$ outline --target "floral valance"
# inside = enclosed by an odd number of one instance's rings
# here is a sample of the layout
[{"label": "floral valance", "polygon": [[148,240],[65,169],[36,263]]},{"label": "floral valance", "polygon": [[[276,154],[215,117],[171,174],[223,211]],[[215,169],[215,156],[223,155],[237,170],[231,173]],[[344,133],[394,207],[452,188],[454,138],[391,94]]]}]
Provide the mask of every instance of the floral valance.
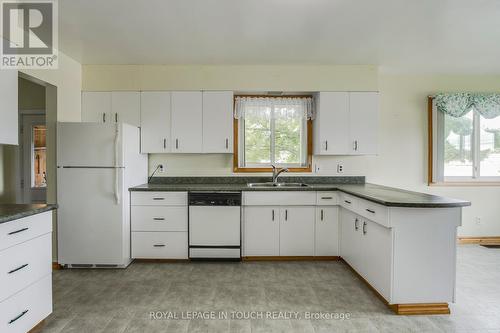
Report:
[{"label": "floral valance", "polygon": [[447,93],[445,94],[438,94],[434,96],[437,110],[453,117],[461,117],[463,116],[473,109],[480,113],[484,118],[491,119],[500,116],[500,93]]},{"label": "floral valance", "polygon": [[245,118],[245,113],[269,113],[270,117],[274,117],[276,109],[281,111],[279,112],[284,112],[290,117],[304,117],[307,119],[314,119],[314,114],[313,101],[312,97],[262,97],[243,96],[235,98],[234,118],[236,119]]}]

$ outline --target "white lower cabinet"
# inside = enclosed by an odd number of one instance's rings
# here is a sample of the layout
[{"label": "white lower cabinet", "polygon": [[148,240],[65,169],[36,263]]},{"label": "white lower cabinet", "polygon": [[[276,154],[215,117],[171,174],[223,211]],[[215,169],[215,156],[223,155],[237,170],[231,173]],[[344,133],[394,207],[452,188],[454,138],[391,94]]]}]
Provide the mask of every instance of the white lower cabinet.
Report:
[{"label": "white lower cabinet", "polygon": [[188,249],[187,245],[188,239],[187,232],[132,232],[132,257],[138,259],[188,259]]},{"label": "white lower cabinet", "polygon": [[362,269],[361,258],[361,242],[360,221],[357,215],[347,209],[341,208],[340,221],[341,221],[340,248],[340,255],[350,266],[360,273]]},{"label": "white lower cabinet", "polygon": [[48,211],[0,224],[0,333],[24,333],[29,331],[49,315],[52,311],[52,212]]},{"label": "white lower cabinet", "polygon": [[342,207],[341,212],[341,255],[343,259],[374,287],[386,300],[390,299],[392,252],[392,233],[391,229],[362,217]]},{"label": "white lower cabinet", "polygon": [[280,208],[280,256],[314,256],[314,227],[315,207],[297,207],[289,206]]},{"label": "white lower cabinet", "polygon": [[365,269],[363,271],[366,276],[365,277],[370,283],[386,300],[390,300],[392,253],[392,234],[391,229],[384,227],[377,223],[364,219],[362,226],[362,244]]},{"label": "white lower cabinet", "polygon": [[315,247],[314,256],[339,256],[339,212],[338,207],[316,207],[315,234]]},{"label": "white lower cabinet", "polygon": [[243,222],[243,252],[244,256],[280,256],[280,234],[279,211],[279,207],[261,206],[249,206],[244,207]]},{"label": "white lower cabinet", "polygon": [[131,250],[132,258],[137,259],[188,259],[188,217],[187,192],[131,192]]}]

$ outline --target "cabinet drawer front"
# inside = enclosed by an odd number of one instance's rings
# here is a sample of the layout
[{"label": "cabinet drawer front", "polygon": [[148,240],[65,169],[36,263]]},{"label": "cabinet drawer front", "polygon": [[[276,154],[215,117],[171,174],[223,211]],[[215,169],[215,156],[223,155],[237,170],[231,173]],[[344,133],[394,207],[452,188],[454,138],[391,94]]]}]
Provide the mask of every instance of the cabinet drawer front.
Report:
[{"label": "cabinet drawer front", "polygon": [[269,206],[292,205],[298,205],[305,206],[316,205],[316,192],[310,191],[278,191],[280,192],[272,191],[255,191],[250,192],[243,192],[243,205],[251,206],[255,205],[262,206]]},{"label": "cabinet drawer front", "polygon": [[34,238],[52,231],[52,211],[42,213],[38,214],[15,220],[0,224],[0,251],[7,248]]},{"label": "cabinet drawer front", "polygon": [[159,206],[178,206],[187,205],[187,192],[131,192],[131,205]]},{"label": "cabinet drawer front", "polygon": [[317,205],[338,205],[339,201],[338,194],[337,192],[317,192]]},{"label": "cabinet drawer front", "polygon": [[0,252],[0,284],[2,287],[0,290],[0,302],[8,297],[16,293],[34,282],[51,273],[52,249],[51,243],[52,237],[51,232],[44,235],[12,247]]},{"label": "cabinet drawer front", "polygon": [[164,207],[160,206],[156,207],[138,206],[131,206],[131,225],[132,231],[188,231],[188,209],[186,206],[174,207],[176,206]]},{"label": "cabinet drawer front", "polygon": [[358,200],[356,197],[343,193],[340,196],[340,205],[345,208],[353,212],[356,212],[357,210],[358,202],[359,198]]},{"label": "cabinet drawer front", "polygon": [[159,259],[188,259],[188,236],[187,232],[132,232],[132,258]]},{"label": "cabinet drawer front", "polygon": [[0,332],[5,333],[24,333],[29,331],[52,312],[52,275],[49,274],[37,282],[31,285],[27,288],[0,303]]},{"label": "cabinet drawer front", "polygon": [[386,227],[390,227],[389,222],[389,218],[388,207],[381,205],[362,199],[358,199],[358,213],[363,216]]}]

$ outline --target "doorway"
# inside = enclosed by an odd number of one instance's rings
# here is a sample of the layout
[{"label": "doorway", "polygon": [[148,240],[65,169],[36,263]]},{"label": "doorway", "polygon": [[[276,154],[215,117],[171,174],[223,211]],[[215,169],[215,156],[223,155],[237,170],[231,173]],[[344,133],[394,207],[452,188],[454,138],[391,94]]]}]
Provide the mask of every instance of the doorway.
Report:
[{"label": "doorway", "polygon": [[45,114],[21,114],[21,125],[20,129],[22,138],[20,149],[21,153],[22,165],[21,185],[23,193],[23,203],[47,203],[47,195],[46,191],[47,185],[47,160],[46,119]]}]

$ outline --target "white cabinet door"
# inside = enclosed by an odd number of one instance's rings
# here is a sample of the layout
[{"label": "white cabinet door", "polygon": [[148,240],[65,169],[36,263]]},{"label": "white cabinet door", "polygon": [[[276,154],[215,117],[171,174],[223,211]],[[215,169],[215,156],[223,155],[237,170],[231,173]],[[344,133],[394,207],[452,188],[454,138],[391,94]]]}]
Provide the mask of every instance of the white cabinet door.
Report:
[{"label": "white cabinet door", "polygon": [[207,91],[203,93],[203,153],[233,153],[233,91]]},{"label": "white cabinet door", "polygon": [[280,233],[279,212],[279,208],[267,206],[254,206],[248,207],[243,207],[243,256],[280,256]]},{"label": "white cabinet door", "polygon": [[202,153],[202,92],[183,91],[185,92],[172,92],[171,99],[172,114],[171,118],[172,122],[172,152],[181,153]]},{"label": "white cabinet door", "polygon": [[317,207],[316,210],[315,235],[315,256],[339,256],[339,217],[338,207]]},{"label": "white cabinet door", "polygon": [[299,207],[290,206],[281,208],[280,213],[280,256],[314,256],[314,227],[315,207]]},{"label": "white cabinet door", "polygon": [[149,91],[151,92],[141,92],[141,153],[165,153],[171,151],[171,92]]},{"label": "white cabinet door", "polygon": [[82,92],[82,122],[98,122],[96,123],[114,122],[111,112],[111,92]]},{"label": "white cabinet door", "polygon": [[357,215],[346,209],[341,208],[340,219],[341,225],[340,250],[340,254],[345,261],[360,274],[362,269],[362,255],[361,232],[362,222]]},{"label": "white cabinet door", "polygon": [[364,262],[363,276],[386,300],[390,300],[391,273],[392,253],[392,236],[391,229],[384,227],[377,223],[367,220],[363,220],[362,229],[362,238]]},{"label": "white cabinet door", "polygon": [[140,127],[140,92],[134,91],[128,91],[126,92],[111,92],[111,121],[119,123],[126,123],[135,126]]},{"label": "white cabinet door", "polygon": [[351,154],[357,154],[361,155],[372,154],[377,154],[378,128],[378,93],[374,92],[349,92],[350,118],[350,146]]},{"label": "white cabinet door", "polygon": [[316,155],[326,155],[345,154],[349,153],[349,93],[345,92],[320,92],[316,98],[317,106],[317,114],[314,123],[314,133],[315,137],[314,144],[314,151]]},{"label": "white cabinet door", "polygon": [[7,144],[18,145],[18,89],[18,71],[14,70],[1,70],[0,73],[0,144]]}]

